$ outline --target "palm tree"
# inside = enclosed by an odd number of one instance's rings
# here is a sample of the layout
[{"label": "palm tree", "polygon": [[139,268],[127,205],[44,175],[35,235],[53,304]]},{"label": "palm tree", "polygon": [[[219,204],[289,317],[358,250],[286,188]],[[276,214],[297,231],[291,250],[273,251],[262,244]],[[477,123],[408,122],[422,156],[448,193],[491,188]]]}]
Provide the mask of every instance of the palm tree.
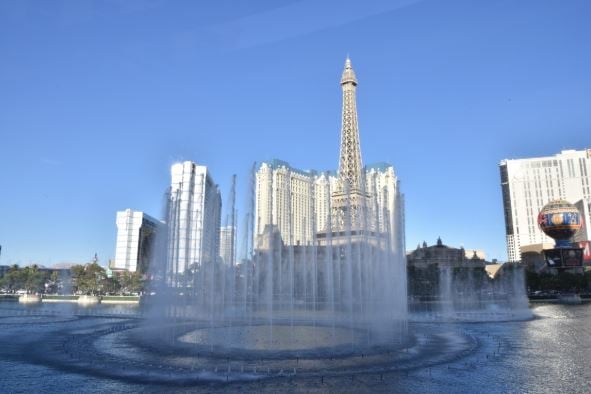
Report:
[{"label": "palm tree", "polygon": [[23,282],[27,294],[41,291],[43,287],[44,283],[44,274],[39,270],[37,265],[33,264],[33,266],[25,267],[22,272]]}]

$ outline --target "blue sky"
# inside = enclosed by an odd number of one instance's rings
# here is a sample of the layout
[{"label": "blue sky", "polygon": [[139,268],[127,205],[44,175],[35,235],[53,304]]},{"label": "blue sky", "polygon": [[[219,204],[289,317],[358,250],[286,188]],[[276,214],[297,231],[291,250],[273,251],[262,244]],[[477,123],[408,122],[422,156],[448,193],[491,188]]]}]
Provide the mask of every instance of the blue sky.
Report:
[{"label": "blue sky", "polygon": [[226,202],[232,174],[238,175],[240,217],[245,213],[247,178],[252,162],[277,157],[299,168],[334,169],[338,164],[341,100],[339,80],[347,53],[359,78],[358,103],[363,162],[387,161],[394,165],[406,196],[407,247],[411,248],[424,240],[432,244],[440,235],[446,244],[486,250],[488,258],[506,259],[498,164],[501,159],[551,155],[563,149],[582,149],[591,146],[591,1],[559,0],[337,1],[174,1],[18,1],[0,0],[0,224],[1,264],[86,262],[97,252],[103,264],[115,256],[115,211],[133,207],[159,217],[172,162],[189,159],[210,167]]}]

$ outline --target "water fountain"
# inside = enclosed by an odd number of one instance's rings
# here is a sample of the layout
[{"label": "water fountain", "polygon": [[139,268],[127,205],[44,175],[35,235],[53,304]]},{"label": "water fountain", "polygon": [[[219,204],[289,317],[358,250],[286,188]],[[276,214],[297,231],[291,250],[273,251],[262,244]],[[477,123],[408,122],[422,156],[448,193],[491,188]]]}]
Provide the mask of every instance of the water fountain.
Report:
[{"label": "water fountain", "polygon": [[439,237],[436,245],[429,247],[425,243],[409,254],[410,282],[412,288],[410,300],[411,321],[440,322],[481,322],[531,319],[532,315],[526,291],[524,266],[516,263],[498,264],[487,266],[485,260],[474,253],[469,259],[464,248],[452,248],[445,246]]},{"label": "water fountain", "polygon": [[512,264],[506,263],[501,273],[494,279],[489,278],[483,269],[478,269],[471,267],[444,267],[439,270],[439,310],[431,317],[436,320],[445,321],[483,322],[490,321],[528,320],[534,316],[529,308],[529,303],[526,291],[524,268],[519,264]]},{"label": "water fountain", "polygon": [[[208,222],[195,206],[205,207],[205,202],[219,199],[206,169],[191,162],[173,165],[173,179],[167,205],[168,227],[167,253],[153,254],[167,257],[151,264],[157,284],[151,315],[155,321],[174,328],[173,345],[181,339],[186,348],[190,342],[201,352],[240,353],[279,354],[295,357],[317,353],[364,353],[376,347],[398,347],[406,341],[407,323],[406,271],[402,238],[401,197],[397,186],[379,188],[377,183],[362,166],[355,93],[358,80],[347,57],[340,84],[343,92],[343,105],[339,170],[333,186],[321,198],[309,191],[307,201],[297,200],[299,205],[306,205],[308,216],[327,223],[320,228],[315,223],[311,225],[311,238],[303,245],[295,241],[294,232],[298,220],[293,215],[292,195],[299,192],[291,187],[291,169],[283,168],[287,181],[275,190],[268,182],[268,195],[282,194],[282,209],[276,218],[265,221],[263,230],[253,235],[253,251],[239,264],[219,264],[217,257],[202,251],[213,250],[217,255],[216,241],[205,228],[214,228],[215,218]],[[201,250],[190,262],[186,260],[187,250]],[[254,204],[250,205],[250,227],[255,228]],[[315,206],[329,204],[325,213],[319,217]],[[389,181],[393,184],[397,181],[392,169]],[[255,187],[251,184],[251,203],[255,197]],[[229,212],[234,217],[233,200]],[[237,229],[233,219],[230,228]],[[187,231],[193,222],[194,230]],[[212,204],[212,210],[220,209]]]},{"label": "water fountain", "polygon": [[[373,215],[370,198],[366,204],[357,207],[358,219],[335,225],[332,214],[325,229],[316,232],[310,245],[296,245],[286,241],[276,227],[269,226],[257,240],[250,257],[235,265],[210,261],[181,270],[171,270],[169,261],[160,257],[166,253],[153,253],[152,278],[141,316],[120,314],[101,305],[40,321],[25,327],[27,334],[6,349],[5,357],[40,364],[59,370],[125,382],[180,386],[205,384],[236,388],[262,381],[269,387],[279,390],[302,382],[310,388],[329,383],[339,388],[348,385],[364,387],[364,376],[386,385],[398,374],[414,371],[432,371],[430,367],[471,355],[479,343],[471,332],[440,323],[454,321],[509,320],[507,312],[518,298],[510,297],[496,303],[508,309],[475,311],[474,306],[458,298],[459,276],[450,271],[443,272],[443,296],[449,300],[447,312],[434,321],[407,324],[406,267],[401,246],[395,246],[387,215]],[[516,288],[522,278],[517,273],[494,294],[510,293],[509,289]],[[6,310],[5,325],[34,321],[30,316],[20,317]],[[476,291],[477,277],[468,273],[462,292]],[[344,211],[353,211],[348,201]],[[23,348],[36,350],[24,354]],[[154,245],[167,245],[163,240]]]},{"label": "water fountain", "polygon": [[[24,348],[36,350],[26,355],[28,361],[61,370],[146,384],[189,385],[214,382],[225,384],[267,380],[279,392],[285,380],[307,381],[310,387],[336,381],[338,388],[356,384],[366,375],[384,380],[384,375],[427,368],[431,377],[431,366],[457,359],[473,351],[478,343],[470,333],[456,330],[443,330],[439,324],[408,325],[406,264],[404,255],[402,201],[397,185],[389,193],[366,177],[369,173],[361,164],[355,96],[357,81],[348,58],[341,80],[343,91],[343,123],[341,133],[341,152],[336,189],[328,191],[323,198],[327,205],[326,224],[320,228],[314,223],[311,241],[305,244],[294,243],[291,209],[292,190],[287,182],[281,231],[272,219],[262,232],[254,235],[254,180],[245,237],[252,240],[252,249],[239,263],[221,264],[215,255],[180,264],[169,251],[172,238],[178,247],[191,248],[189,240],[201,238],[200,248],[217,241],[203,223],[192,232],[181,233],[175,221],[191,221],[199,210],[190,203],[182,220],[179,190],[172,192],[167,202],[168,235],[154,243],[161,251],[150,253],[154,258],[150,266],[151,283],[143,302],[143,317],[78,313],[65,325],[56,324],[51,330],[37,331],[30,326],[30,339],[6,349],[7,356],[20,361]],[[213,183],[204,170],[199,177],[190,178],[189,185]],[[451,274],[444,281],[446,294],[453,298],[454,283]],[[307,202],[310,213],[319,201],[311,196]],[[381,199],[395,201],[389,210]],[[186,166],[194,176],[196,166],[190,163]],[[204,192],[198,198],[217,198]],[[233,201],[229,212],[234,217],[235,208]],[[231,228],[238,227],[232,218]],[[390,180],[396,179],[392,170]]]},{"label": "water fountain", "polygon": [[[402,249],[393,245],[391,231],[380,220],[390,221],[388,215],[372,215],[371,200],[365,199],[364,205],[358,208],[361,220],[354,223],[350,219],[338,228],[329,218],[326,228],[314,233],[313,241],[306,245],[295,245],[283,239],[276,226],[267,226],[263,234],[257,237],[252,255],[237,265],[208,261],[180,270],[170,269],[178,266],[165,259],[152,262],[153,294],[148,300],[150,308],[141,334],[131,339],[135,345],[159,354],[175,354],[190,358],[192,368],[208,369],[210,378],[224,376],[228,379],[250,376],[262,364],[270,371],[262,375],[315,373],[321,364],[323,370],[364,367],[385,359],[409,343],[407,328],[406,272]],[[221,373],[218,362],[223,359],[226,365]],[[346,210],[351,211],[350,202]]]}]

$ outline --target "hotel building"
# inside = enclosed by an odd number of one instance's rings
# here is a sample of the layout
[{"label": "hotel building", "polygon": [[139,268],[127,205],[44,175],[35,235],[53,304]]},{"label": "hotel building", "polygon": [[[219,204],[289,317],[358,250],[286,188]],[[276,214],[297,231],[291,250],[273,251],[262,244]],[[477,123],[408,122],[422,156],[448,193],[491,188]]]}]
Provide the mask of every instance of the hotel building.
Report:
[{"label": "hotel building", "polygon": [[171,168],[171,185],[168,195],[167,224],[168,228],[167,253],[168,270],[169,274],[183,273],[187,269],[199,267],[204,264],[213,263],[217,261],[219,253],[221,202],[220,191],[207,168],[190,161],[174,164]]},{"label": "hotel building", "polygon": [[[553,240],[546,236],[539,228],[537,222],[537,217],[544,205],[553,200],[562,199],[571,203],[589,206],[591,199],[591,149],[585,150],[565,150],[553,156],[510,160],[504,160],[500,162],[500,173],[506,231],[506,237],[508,260],[512,262],[521,261],[521,248],[528,245],[541,244],[552,244]],[[589,223],[588,211],[580,213],[588,216],[583,218],[585,223]]]},{"label": "hotel building", "polygon": [[110,267],[114,271],[123,270],[133,272],[146,273],[153,253],[157,234],[162,231],[164,226],[162,222],[148,215],[143,212],[130,209],[117,212],[116,217],[117,233],[115,258]]}]

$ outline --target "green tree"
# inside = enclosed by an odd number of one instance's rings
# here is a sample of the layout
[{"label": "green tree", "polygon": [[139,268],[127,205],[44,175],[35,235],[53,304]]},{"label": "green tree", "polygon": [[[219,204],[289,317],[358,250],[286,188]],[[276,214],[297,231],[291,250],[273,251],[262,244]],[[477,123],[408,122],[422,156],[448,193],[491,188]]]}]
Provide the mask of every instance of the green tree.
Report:
[{"label": "green tree", "polygon": [[48,286],[47,287],[48,292],[53,293],[57,293],[59,288],[60,279],[58,271],[52,271],[47,281]]},{"label": "green tree", "polygon": [[526,274],[526,281],[527,289],[532,292],[539,290],[541,285],[541,280],[540,275],[533,271],[527,269]]},{"label": "green tree", "polygon": [[22,278],[22,284],[27,293],[35,293],[43,291],[46,277],[44,273],[39,270],[37,265],[33,265],[24,268],[21,272]]},{"label": "green tree", "polygon": [[548,291],[549,290],[556,290],[558,287],[558,283],[557,276],[549,273],[544,273],[539,275],[540,290]]},{"label": "green tree", "polygon": [[14,263],[9,269],[0,281],[0,287],[5,289],[9,292],[15,292],[23,287],[23,276],[21,271],[18,265]]},{"label": "green tree", "polygon": [[109,278],[108,277],[104,280],[103,285],[103,290],[105,294],[116,293],[120,291],[121,286],[117,278],[113,277]]},{"label": "green tree", "polygon": [[120,273],[117,278],[119,282],[120,286],[121,293],[125,294],[132,293],[137,293],[143,290],[143,279],[142,275],[138,272],[131,272],[125,271]]},{"label": "green tree", "polygon": [[97,295],[103,292],[103,287],[105,286],[105,282],[107,278],[105,269],[95,262],[84,265],[76,265],[71,268],[73,285],[75,292],[85,294]]},{"label": "green tree", "polygon": [[84,288],[84,265],[75,265],[70,268],[71,272],[72,284],[72,289],[73,293],[77,293],[83,291],[79,288]]}]

